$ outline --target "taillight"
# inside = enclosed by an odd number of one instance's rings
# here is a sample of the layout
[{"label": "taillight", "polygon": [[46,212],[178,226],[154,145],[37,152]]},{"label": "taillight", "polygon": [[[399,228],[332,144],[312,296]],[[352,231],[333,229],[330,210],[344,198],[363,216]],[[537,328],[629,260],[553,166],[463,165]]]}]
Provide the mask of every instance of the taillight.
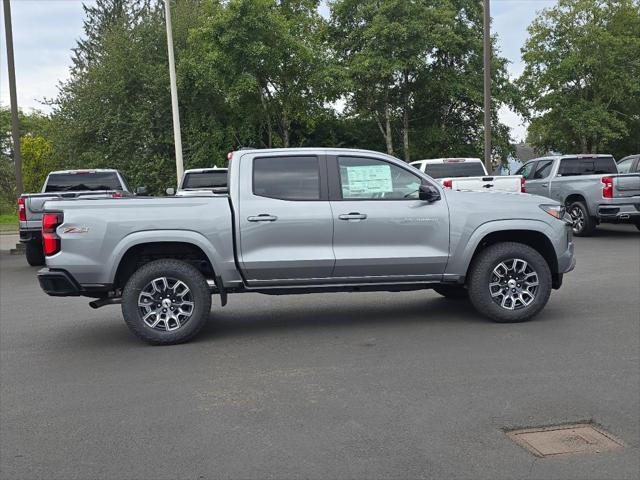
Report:
[{"label": "taillight", "polygon": [[442,182],[442,185],[446,188],[452,189],[452,185],[453,181],[451,179],[447,179]]},{"label": "taillight", "polygon": [[56,232],[56,228],[63,223],[63,213],[44,213],[42,219],[42,237],[44,254],[48,256],[52,255],[60,251],[61,247],[61,240]]},{"label": "taillight", "polygon": [[613,198],[613,178],[611,177],[602,177],[601,182],[603,183],[602,194],[603,198]]},{"label": "taillight", "polygon": [[521,177],[520,180],[520,189],[521,193],[526,193],[526,189],[525,184],[526,182],[524,177]]},{"label": "taillight", "polygon": [[118,191],[116,191],[111,194],[112,198],[122,198],[123,196],[122,192]]},{"label": "taillight", "polygon": [[19,221],[27,221],[26,214],[25,202],[24,198],[20,197],[17,202],[18,204],[18,213]]}]

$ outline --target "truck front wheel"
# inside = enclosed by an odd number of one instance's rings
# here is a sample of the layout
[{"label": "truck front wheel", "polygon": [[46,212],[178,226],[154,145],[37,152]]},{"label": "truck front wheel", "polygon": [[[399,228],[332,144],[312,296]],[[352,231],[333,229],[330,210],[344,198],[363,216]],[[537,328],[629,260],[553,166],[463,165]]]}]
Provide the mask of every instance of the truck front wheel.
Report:
[{"label": "truck front wheel", "polygon": [[137,337],[148,343],[156,345],[168,345],[186,342],[197,335],[209,318],[211,303],[211,295],[205,278],[196,268],[189,264],[178,260],[168,259],[153,261],[141,267],[128,280],[123,290],[122,299],[122,312],[126,324]]},{"label": "truck front wheel", "polygon": [[41,266],[45,264],[45,258],[41,242],[35,242],[31,241],[25,245],[25,254],[27,262],[30,266]]},{"label": "truck front wheel", "polygon": [[481,251],[473,261],[468,278],[468,288],[470,301],[477,311],[497,322],[505,323],[527,321],[541,311],[549,299],[552,286],[552,276],[547,262],[535,249],[520,243],[505,242],[492,245]]}]

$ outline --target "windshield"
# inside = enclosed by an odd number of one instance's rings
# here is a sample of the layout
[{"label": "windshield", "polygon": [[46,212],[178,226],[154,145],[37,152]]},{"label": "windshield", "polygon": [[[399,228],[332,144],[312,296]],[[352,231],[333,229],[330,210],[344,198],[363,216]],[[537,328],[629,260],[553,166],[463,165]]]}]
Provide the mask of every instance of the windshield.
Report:
[{"label": "windshield", "polygon": [[482,164],[478,162],[463,162],[455,163],[440,163],[426,164],[425,173],[433,178],[467,177],[482,176],[486,175]]},{"label": "windshield", "polygon": [[218,187],[227,187],[227,170],[216,170],[214,171],[196,172],[186,173],[183,182],[182,189],[204,189]]},{"label": "windshield", "polygon": [[122,190],[122,186],[115,172],[91,172],[66,173],[54,173],[49,175],[46,185],[45,192],[82,191]]}]

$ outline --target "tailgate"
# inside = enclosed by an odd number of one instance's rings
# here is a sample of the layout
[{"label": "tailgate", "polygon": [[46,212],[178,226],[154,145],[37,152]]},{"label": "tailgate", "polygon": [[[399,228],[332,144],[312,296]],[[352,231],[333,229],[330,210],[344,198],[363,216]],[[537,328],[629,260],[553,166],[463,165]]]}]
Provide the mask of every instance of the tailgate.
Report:
[{"label": "tailgate", "polygon": [[624,174],[624,175],[613,176],[614,184],[614,198],[619,198],[640,197],[640,174]]},{"label": "tailgate", "polygon": [[478,191],[493,191],[516,192],[521,192],[521,176],[487,176],[485,177],[472,177],[454,178],[450,179],[453,189],[457,190]]}]

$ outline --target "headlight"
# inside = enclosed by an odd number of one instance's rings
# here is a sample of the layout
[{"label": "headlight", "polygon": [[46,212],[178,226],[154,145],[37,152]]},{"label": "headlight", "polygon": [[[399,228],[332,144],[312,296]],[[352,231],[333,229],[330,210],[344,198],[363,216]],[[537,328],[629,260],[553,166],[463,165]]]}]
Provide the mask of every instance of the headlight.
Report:
[{"label": "headlight", "polygon": [[541,209],[550,215],[560,220],[563,220],[565,215],[566,211],[565,207],[561,205],[543,205],[538,205]]}]

